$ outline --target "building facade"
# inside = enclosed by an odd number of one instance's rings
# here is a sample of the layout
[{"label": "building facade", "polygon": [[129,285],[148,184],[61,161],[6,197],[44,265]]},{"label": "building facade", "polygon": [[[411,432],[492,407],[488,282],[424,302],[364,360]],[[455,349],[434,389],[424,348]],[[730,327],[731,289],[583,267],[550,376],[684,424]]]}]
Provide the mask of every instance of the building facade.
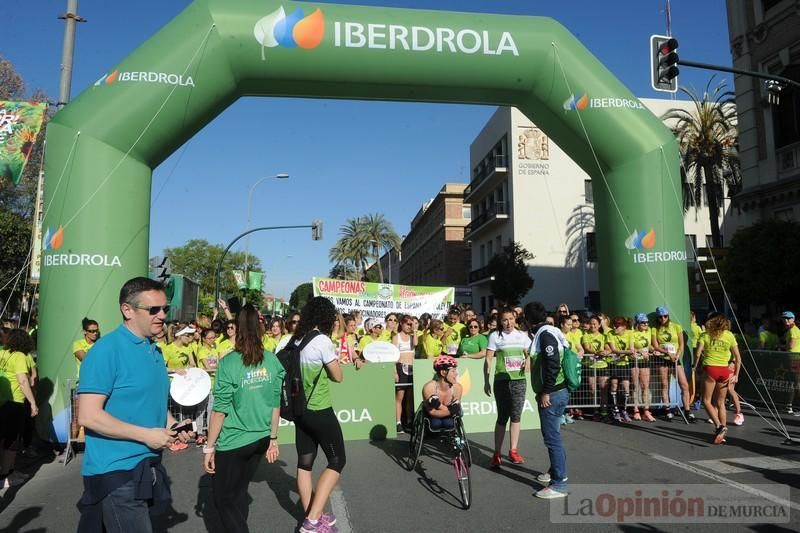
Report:
[{"label": "building facade", "polygon": [[[733,206],[741,215],[741,225],[749,225],[759,220],[771,219],[800,220],[800,89],[784,88],[777,93],[777,104],[763,80],[743,75],[737,75],[734,82],[739,123],[739,147],[743,187],[734,199]],[[778,75],[800,82],[800,3],[796,0],[755,0],[751,2],[727,0],[727,8],[733,67],[740,69]]]},{"label": "building facade", "polygon": [[411,222],[410,228],[401,245],[400,283],[408,285],[451,286],[455,287],[457,300],[464,301],[469,293],[468,286],[468,274],[470,266],[469,244],[464,240],[464,232],[471,215],[470,205],[464,203],[464,191],[466,184],[446,183],[435,197],[424,203]]},{"label": "building facade", "polygon": [[[470,149],[471,182],[464,192],[464,203],[471,205],[472,217],[464,238],[471,243],[471,267],[469,278],[474,308],[483,313],[500,304],[491,293],[491,276],[486,267],[493,256],[502,252],[504,246],[516,241],[535,256],[528,264],[529,273],[534,280],[534,286],[522,300],[522,304],[534,300],[542,301],[549,310],[564,302],[572,309],[601,310],[602,302],[599,288],[591,178],[517,108],[499,108],[473,142]],[[684,218],[688,257],[694,257],[693,251],[705,246],[710,237],[708,210],[689,208]],[[641,99],[642,103],[659,117],[672,108],[693,109],[693,103],[686,101]],[[706,307],[706,289],[692,284],[692,306]],[[725,227],[729,200],[725,198],[719,222]],[[679,190],[675,201],[682,207]],[[693,280],[695,274],[687,269],[687,275]]]}]

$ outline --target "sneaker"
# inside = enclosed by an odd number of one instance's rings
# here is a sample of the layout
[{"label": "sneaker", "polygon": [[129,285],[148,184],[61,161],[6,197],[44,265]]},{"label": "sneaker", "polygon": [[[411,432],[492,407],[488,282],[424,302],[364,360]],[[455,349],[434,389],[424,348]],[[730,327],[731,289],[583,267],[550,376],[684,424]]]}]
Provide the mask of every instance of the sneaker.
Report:
[{"label": "sneaker", "polygon": [[793,414],[794,417],[800,417],[800,410],[796,411]]},{"label": "sneaker", "polygon": [[645,409],[644,412],[643,417],[645,421],[651,422],[655,422],[656,420],[649,409]]},{"label": "sneaker", "polygon": [[564,417],[564,423],[567,424],[572,424],[575,422],[573,416],[569,414],[565,414]]},{"label": "sneaker", "polygon": [[189,447],[188,446],[188,445],[178,440],[175,440],[169,447],[170,451],[175,452],[183,450]]},{"label": "sneaker", "polygon": [[404,429],[402,423],[398,422],[396,424],[396,431],[399,435],[400,434],[404,433]]},{"label": "sneaker", "polygon": [[713,443],[717,445],[722,444],[725,440],[725,436],[728,430],[726,426],[720,426],[717,430],[714,438]]},{"label": "sneaker", "polygon": [[299,530],[300,533],[335,533],[338,531],[336,527],[323,523],[322,518],[315,523],[307,518],[305,518]]},{"label": "sneaker", "polygon": [[740,426],[743,424],[744,420],[742,413],[737,413],[734,418],[734,424],[738,426]]},{"label": "sneaker", "polygon": [[566,419],[566,415],[561,415],[559,421],[559,425],[566,425],[567,423]]},{"label": "sneaker", "polygon": [[555,490],[550,487],[546,487],[534,493],[537,498],[548,499],[553,499],[566,497],[568,493]]},{"label": "sneaker", "polygon": [[[543,484],[547,484],[551,482],[551,477],[548,471],[538,475],[536,478],[537,481]],[[566,477],[567,478],[563,478],[565,483],[568,479],[568,477]]]},{"label": "sneaker", "polygon": [[619,412],[615,412],[613,415],[612,420],[610,420],[614,423],[622,423],[623,420],[622,417]]},{"label": "sneaker", "polygon": [[322,513],[321,517],[320,515],[319,523],[323,523],[329,527],[335,525],[337,520],[335,516],[331,513]]},{"label": "sneaker", "polygon": [[513,464],[523,464],[524,462],[524,458],[518,453],[516,449],[510,449],[509,452],[509,458]]},{"label": "sneaker", "polygon": [[787,414],[794,414],[793,407],[791,404],[787,406],[786,411]]},{"label": "sneaker", "polygon": [[0,488],[4,490],[14,486],[18,486],[23,484],[29,479],[28,475],[18,472],[12,472],[2,479],[2,482],[0,482]]},{"label": "sneaker", "polygon": [[492,457],[490,462],[490,466],[493,468],[498,468],[501,466],[502,462],[501,454],[497,453],[494,453]]},{"label": "sneaker", "polygon": [[694,414],[690,411],[685,411],[684,413],[688,422],[691,423],[695,423],[698,421],[697,420]]},{"label": "sneaker", "polygon": [[642,419],[642,417],[639,411],[637,410],[635,410],[633,416],[633,420],[637,421],[641,421]]},{"label": "sneaker", "polygon": [[[623,422],[629,423],[633,421],[627,412],[628,411],[623,411],[622,414],[622,418]],[[638,417],[638,412],[637,415]]]},{"label": "sneaker", "polygon": [[699,411],[701,407],[701,402],[700,400],[696,400],[696,401],[692,403],[691,409],[695,411]]},{"label": "sneaker", "polygon": [[665,420],[669,422],[670,422],[673,420],[674,416],[672,412],[668,410],[665,414]]},{"label": "sneaker", "polygon": [[584,414],[582,410],[580,409],[575,409],[574,412],[574,419],[579,420],[584,420]]}]

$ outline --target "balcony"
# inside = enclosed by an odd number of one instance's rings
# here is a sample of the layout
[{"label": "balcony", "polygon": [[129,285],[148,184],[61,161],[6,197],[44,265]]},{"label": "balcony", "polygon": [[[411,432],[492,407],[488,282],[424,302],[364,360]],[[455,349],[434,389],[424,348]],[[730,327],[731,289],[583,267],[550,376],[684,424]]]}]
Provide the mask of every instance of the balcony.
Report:
[{"label": "balcony", "polygon": [[468,240],[479,231],[493,226],[500,221],[506,221],[509,217],[507,202],[496,202],[489,210],[482,213],[473,219],[465,228],[465,239]]},{"label": "balcony", "polygon": [[492,281],[492,277],[489,272],[488,266],[484,266],[484,267],[474,270],[469,273],[469,285],[471,286],[483,284]]},{"label": "balcony", "polygon": [[470,203],[470,199],[476,191],[486,184],[492,183],[497,178],[504,177],[508,174],[506,155],[495,155],[493,158],[489,159],[488,163],[484,164],[479,171],[473,178],[468,186],[464,191],[464,203]]}]

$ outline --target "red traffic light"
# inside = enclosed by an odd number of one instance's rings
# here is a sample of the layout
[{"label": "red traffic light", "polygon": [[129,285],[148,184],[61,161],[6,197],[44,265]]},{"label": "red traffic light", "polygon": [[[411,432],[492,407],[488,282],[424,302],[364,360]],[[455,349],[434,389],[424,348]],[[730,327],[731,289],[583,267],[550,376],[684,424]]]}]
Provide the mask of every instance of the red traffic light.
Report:
[{"label": "red traffic light", "polygon": [[661,54],[666,55],[671,53],[675,51],[678,47],[678,42],[675,38],[670,38],[660,44],[659,50]]}]

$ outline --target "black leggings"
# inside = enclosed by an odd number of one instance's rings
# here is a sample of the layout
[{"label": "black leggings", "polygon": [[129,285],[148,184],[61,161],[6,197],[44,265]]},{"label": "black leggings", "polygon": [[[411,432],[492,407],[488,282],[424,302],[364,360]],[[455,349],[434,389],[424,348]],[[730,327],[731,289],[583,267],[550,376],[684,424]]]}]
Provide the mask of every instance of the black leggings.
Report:
[{"label": "black leggings", "polygon": [[212,490],[215,504],[225,529],[229,533],[249,532],[244,511],[241,507],[241,500],[246,494],[249,483],[257,467],[257,463],[264,456],[269,444],[269,438],[265,437],[257,441],[242,447],[225,451],[217,451],[215,455],[215,468],[216,472],[212,477]]},{"label": "black leggings", "polygon": [[509,417],[512,423],[519,423],[521,420],[521,416],[526,397],[527,380],[523,379],[519,380],[494,380],[494,390],[497,409],[497,419],[496,424],[504,427],[508,423]]},{"label": "black leggings", "polygon": [[328,408],[318,411],[306,411],[303,416],[295,419],[296,437],[296,447],[298,458],[298,469],[311,471],[316,457],[318,446],[321,447],[328,461],[327,468],[341,473],[346,463],[346,458],[343,437],[340,425],[332,408]]}]

